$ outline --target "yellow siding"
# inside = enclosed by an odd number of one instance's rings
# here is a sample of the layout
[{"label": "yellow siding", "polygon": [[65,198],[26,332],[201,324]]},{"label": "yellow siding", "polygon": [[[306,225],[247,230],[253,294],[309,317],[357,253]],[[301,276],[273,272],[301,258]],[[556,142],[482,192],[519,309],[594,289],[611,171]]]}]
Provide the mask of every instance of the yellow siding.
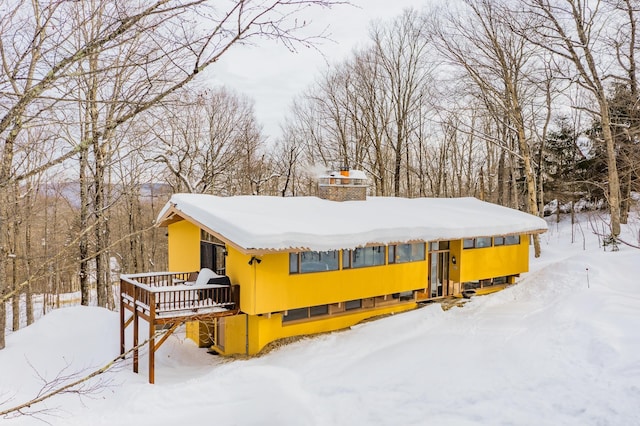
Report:
[{"label": "yellow siding", "polygon": [[457,263],[460,265],[459,277],[458,281],[464,282],[518,274],[528,271],[529,262],[528,251],[528,243],[529,239],[527,235],[522,235],[520,241],[520,245],[513,245],[472,249],[463,249],[459,251],[459,258]]},{"label": "yellow siding", "polygon": [[200,268],[200,231],[199,227],[185,220],[168,225],[168,261],[169,271],[178,272],[183,272],[198,271]]},{"label": "yellow siding", "polygon": [[[227,244],[226,269],[232,284],[240,284],[240,308],[243,314],[221,318],[224,330],[224,348],[216,348],[223,354],[256,354],[272,341],[292,336],[313,334],[346,328],[370,317],[412,309],[416,307],[415,301],[369,309],[363,309],[283,324],[281,312],[292,309],[354,300],[426,288],[428,284],[428,257],[423,261],[313,273],[289,274],[289,253],[272,253],[259,255],[260,263],[248,264],[252,257]],[[463,250],[461,240],[450,241],[449,279],[456,283],[519,274],[528,270],[528,236],[523,235],[519,245]],[[200,268],[200,228],[186,221],[180,221],[169,225],[169,267],[171,271],[194,271]],[[203,336],[203,324],[193,323],[188,325],[187,335],[198,342],[203,343],[207,336]]]},{"label": "yellow siding", "polygon": [[190,321],[186,323],[186,327],[185,333],[187,338],[191,339],[193,341],[200,347],[206,347],[211,346],[212,342],[211,338],[213,331],[214,321],[209,321],[205,322],[203,321]]},{"label": "yellow siding", "polygon": [[[368,318],[376,316],[401,312],[413,309],[417,306],[413,301],[401,304],[373,309],[360,310],[347,314],[339,314],[303,322],[282,323],[282,314],[274,314],[270,316],[253,316],[241,315],[225,318],[225,346],[223,350],[214,346],[222,355],[243,354],[253,355],[259,353],[268,343],[287,337],[316,334],[348,328]],[[248,323],[248,333],[246,328]]]},{"label": "yellow siding", "polygon": [[227,270],[232,283],[240,284],[241,306],[242,311],[253,315],[377,296],[423,288],[427,285],[428,266],[426,261],[395,264],[335,271],[297,274],[289,274],[289,253],[273,253],[260,256],[261,263],[248,264],[251,257],[243,254],[232,248],[228,248]]}]

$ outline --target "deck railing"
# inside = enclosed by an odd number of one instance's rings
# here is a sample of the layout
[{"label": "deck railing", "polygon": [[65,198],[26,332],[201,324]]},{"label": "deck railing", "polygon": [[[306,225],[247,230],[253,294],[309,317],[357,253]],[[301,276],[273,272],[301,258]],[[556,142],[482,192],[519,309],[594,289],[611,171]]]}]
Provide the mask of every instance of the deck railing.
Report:
[{"label": "deck railing", "polygon": [[[126,336],[125,329],[133,323],[133,371],[138,372],[139,317],[149,322],[148,350],[149,358],[149,382],[154,384],[155,358],[155,351],[185,321],[206,320],[237,314],[239,310],[239,285],[196,284],[191,278],[195,273],[183,272],[179,273],[162,272],[156,273],[121,275],[120,300],[120,355],[126,354]],[[159,325],[168,326],[167,331],[156,340],[156,332]],[[127,318],[125,311],[133,314]]]},{"label": "deck railing", "polygon": [[193,274],[189,272],[172,273],[168,272],[160,272],[157,273],[121,275],[121,290],[123,302],[135,305],[143,315],[170,316],[193,315],[197,313],[208,313],[236,309],[238,305],[238,291],[237,286],[210,284],[197,285],[188,279]]}]

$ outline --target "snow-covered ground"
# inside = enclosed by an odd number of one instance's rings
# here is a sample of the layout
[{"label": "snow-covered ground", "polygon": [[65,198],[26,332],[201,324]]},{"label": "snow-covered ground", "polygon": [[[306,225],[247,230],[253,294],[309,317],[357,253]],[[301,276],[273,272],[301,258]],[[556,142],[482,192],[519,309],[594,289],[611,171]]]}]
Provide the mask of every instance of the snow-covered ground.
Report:
[{"label": "snow-covered ground", "polygon": [[[168,425],[199,424],[248,425],[640,425],[640,250],[622,245],[619,252],[602,251],[585,215],[580,215],[581,225],[575,227],[575,242],[571,244],[571,227],[566,218],[557,226],[550,217],[549,232],[542,236],[543,257],[532,260],[531,272],[523,275],[517,285],[492,295],[474,298],[463,307],[443,312],[438,304],[357,326],[350,330],[304,339],[254,359],[229,360],[207,354],[180,335],[169,338],[156,355],[156,385],[147,384],[146,353],[141,354],[141,375],[131,373],[131,360],[88,383],[97,388],[85,395],[67,393],[25,410],[36,414],[1,421],[7,425],[39,424],[38,417],[54,425]],[[0,411],[35,397],[43,380],[100,367],[118,354],[118,314],[97,308],[74,307],[56,310],[29,327],[7,336],[7,348],[0,352]],[[638,244],[638,217],[624,229],[623,239]]]}]

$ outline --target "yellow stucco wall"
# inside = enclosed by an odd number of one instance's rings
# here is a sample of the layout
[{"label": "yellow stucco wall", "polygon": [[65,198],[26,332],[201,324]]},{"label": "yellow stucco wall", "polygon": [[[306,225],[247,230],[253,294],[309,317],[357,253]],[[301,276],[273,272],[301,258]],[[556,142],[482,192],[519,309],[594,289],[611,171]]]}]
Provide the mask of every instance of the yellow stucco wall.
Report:
[{"label": "yellow stucco wall", "polygon": [[521,235],[520,244],[492,247],[468,249],[458,249],[458,263],[460,267],[459,274],[457,281],[464,282],[518,274],[528,271],[529,266],[528,245],[529,239],[527,235]]},{"label": "yellow stucco wall", "polygon": [[168,261],[169,271],[176,272],[183,272],[198,271],[200,268],[200,231],[199,227],[185,220],[168,225]]}]

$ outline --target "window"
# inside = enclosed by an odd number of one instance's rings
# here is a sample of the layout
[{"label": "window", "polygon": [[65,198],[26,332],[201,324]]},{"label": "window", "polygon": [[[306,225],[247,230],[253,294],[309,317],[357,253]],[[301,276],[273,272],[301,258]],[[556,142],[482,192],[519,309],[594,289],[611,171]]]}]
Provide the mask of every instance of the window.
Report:
[{"label": "window", "polygon": [[345,302],[345,310],[349,310],[358,309],[362,307],[362,300],[360,299],[356,300],[354,300]]},{"label": "window", "polygon": [[491,237],[478,237],[480,238],[476,238],[476,242],[475,244],[476,248],[478,248],[491,247],[492,241]]},{"label": "window", "polygon": [[312,317],[316,316],[327,315],[328,313],[328,305],[320,305],[318,306],[314,306],[309,308],[309,316]]},{"label": "window", "polygon": [[395,263],[396,259],[396,247],[395,245],[392,245],[388,246],[388,263],[391,264]]},{"label": "window", "polygon": [[290,253],[289,256],[289,272],[292,273],[298,273],[299,271],[298,261],[299,259],[298,253]]},{"label": "window", "polygon": [[505,245],[516,245],[520,244],[520,235],[512,235],[510,236],[506,236],[505,239]]},{"label": "window", "polygon": [[490,287],[496,285],[500,285],[507,284],[509,277],[503,276],[501,277],[495,277],[491,279],[485,279],[463,283],[462,286],[463,290],[468,290],[485,288]]},{"label": "window", "polygon": [[363,247],[352,250],[343,250],[343,269],[363,267],[371,266],[384,265],[385,263],[385,246],[374,246],[370,247]]},{"label": "window", "polygon": [[308,318],[308,308],[301,308],[299,309],[294,309],[288,310],[284,316],[283,317],[283,322],[286,321],[292,321],[301,319]]},{"label": "window", "polygon": [[493,278],[493,284],[497,285],[506,284],[507,282],[507,277],[505,276],[501,276],[503,277],[497,277]]},{"label": "window", "polygon": [[306,319],[313,317],[327,315],[329,311],[328,305],[319,305],[317,306],[308,307],[302,308],[288,310],[283,316],[281,321],[285,322]]},{"label": "window", "polygon": [[501,246],[505,244],[505,238],[503,237],[494,237],[493,240],[494,246]]},{"label": "window", "polygon": [[395,261],[398,263],[410,262],[417,261],[421,261],[425,260],[425,243],[415,243],[413,244],[400,244],[396,246],[394,250],[396,254]]},{"label": "window", "polygon": [[201,241],[205,241],[221,245],[224,245],[224,242],[218,238],[213,235],[202,229],[201,230]]},{"label": "window", "polygon": [[338,253],[337,249],[332,251],[323,251],[319,252],[315,251],[311,251],[289,254],[289,271],[291,274],[302,273],[326,271],[338,270]]},{"label": "window", "polygon": [[471,239],[464,239],[463,242],[463,249],[480,248],[491,247],[492,245],[492,238],[490,237],[477,237],[479,238]]}]

